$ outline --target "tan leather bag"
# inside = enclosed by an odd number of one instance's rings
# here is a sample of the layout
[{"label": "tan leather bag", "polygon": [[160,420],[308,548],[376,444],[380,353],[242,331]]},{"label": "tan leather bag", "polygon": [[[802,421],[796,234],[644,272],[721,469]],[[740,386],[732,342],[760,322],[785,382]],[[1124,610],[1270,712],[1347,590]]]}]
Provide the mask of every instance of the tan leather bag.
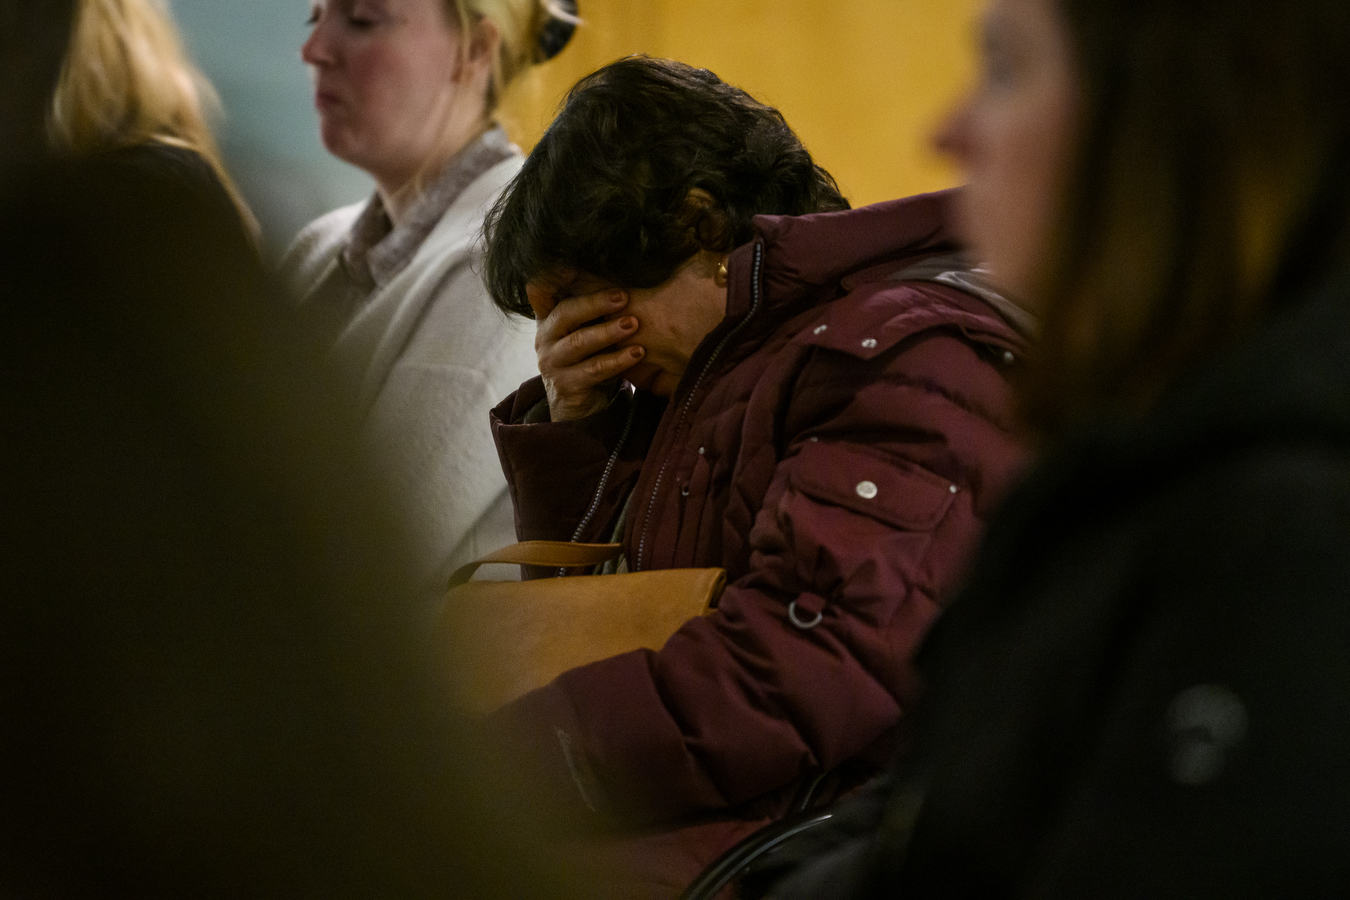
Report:
[{"label": "tan leather bag", "polygon": [[566,568],[590,567],[620,556],[620,544],[579,544],[533,540],[509,546],[458,569],[451,579],[440,624],[442,645],[450,645],[461,709],[474,715],[486,713],[550,681],[568,669],[639,648],[658,650],[687,620],[712,612],[726,582],[725,570],[719,568],[658,570],[621,574],[576,576],[500,582],[470,580],[481,564],[500,563]]}]

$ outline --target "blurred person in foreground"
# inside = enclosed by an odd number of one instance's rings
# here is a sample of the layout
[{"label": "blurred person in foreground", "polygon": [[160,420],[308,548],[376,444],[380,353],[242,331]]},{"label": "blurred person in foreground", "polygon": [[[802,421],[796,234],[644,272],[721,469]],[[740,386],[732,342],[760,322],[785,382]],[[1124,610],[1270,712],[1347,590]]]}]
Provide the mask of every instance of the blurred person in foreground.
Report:
[{"label": "blurred person in foreground", "polygon": [[1043,433],[1045,456],[995,516],[967,588],[937,624],[918,659],[928,687],[910,760],[891,775],[892,787],[841,814],[836,844],[774,897],[1270,898],[1344,896],[1350,888],[1350,654],[1350,106],[1350,8],[1337,0],[1168,0],[993,0],[984,19],[984,78],[942,131],[940,143],[970,175],[961,206],[963,231],[1002,282],[1042,310],[1043,339],[1019,386],[1025,417]]},{"label": "blurred person in foreground", "polygon": [[74,0],[53,0],[49,3],[34,3],[29,0],[0,0],[0,80],[6,87],[0,94],[0,191],[19,178],[28,167],[47,156],[47,105],[56,84],[69,39],[75,4]]},{"label": "blurred person in foreground", "polygon": [[169,9],[162,0],[78,0],[68,49],[52,97],[47,129],[51,146],[57,154],[75,158],[97,153],[128,166],[159,170],[182,187],[236,215],[242,228],[256,239],[257,225],[228,173],[206,119],[207,110],[219,103],[210,84],[188,59]]},{"label": "blurred person in foreground", "polygon": [[578,668],[493,714],[488,728],[504,735],[502,755],[517,778],[537,777],[584,831],[611,829],[612,842],[578,843],[576,854],[596,867],[596,896],[672,897],[733,841],[801,807],[814,807],[861,783],[896,745],[917,686],[908,669],[908,653],[942,603],[997,496],[1021,463],[1006,380],[1024,346],[1025,313],[979,286],[945,227],[950,195],[929,195],[852,211],[779,114],[707,71],[666,60],[632,56],[582,79],[488,220],[487,283],[502,308],[536,318],[540,371],[493,411],[494,427],[523,539],[622,542],[626,571],[723,566],[729,583],[714,614],[688,622],[659,652],[636,651]]},{"label": "blurred person in foreground", "polygon": [[0,650],[0,895],[18,897],[404,897],[554,896],[555,880],[521,834],[475,795],[474,753],[445,719],[438,681],[424,663],[423,626],[389,600],[409,593],[398,516],[373,493],[315,359],[299,359],[238,217],[159,167],[128,168],[112,153],[52,161],[40,136],[65,46],[50,35],[69,32],[70,6],[44,0],[21,11],[0,2],[0,71],[27,73],[6,86],[0,132],[34,136],[23,159],[7,145],[0,175],[0,342],[4,347],[0,401],[0,578],[5,585]]},{"label": "blurred person in foreground", "polygon": [[301,53],[312,72],[321,135],[328,152],[370,174],[377,186],[370,200],[331,212],[302,229],[283,261],[283,269],[307,319],[350,381],[351,404],[364,421],[366,441],[389,466],[394,490],[417,517],[418,571],[437,597],[456,566],[513,542],[511,505],[486,420],[494,402],[537,371],[529,332],[494,309],[480,277],[482,215],[520,167],[522,156],[492,115],[513,80],[562,49],[573,32],[575,4],[549,0],[336,0],[310,3],[312,32]]}]

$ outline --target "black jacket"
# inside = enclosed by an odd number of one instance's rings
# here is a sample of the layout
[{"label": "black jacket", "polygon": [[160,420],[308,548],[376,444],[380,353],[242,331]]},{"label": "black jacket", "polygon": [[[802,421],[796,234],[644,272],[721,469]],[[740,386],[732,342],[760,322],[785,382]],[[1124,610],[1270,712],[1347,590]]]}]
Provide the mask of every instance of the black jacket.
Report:
[{"label": "black jacket", "polygon": [[995,516],[966,590],[934,628],[919,659],[930,683],[913,752],[885,786],[858,800],[820,854],[773,896],[940,897],[1329,897],[1350,894],[1350,283],[1342,283],[1287,311],[1240,347],[1220,353],[1182,381],[1142,422],[1099,422],[1051,450]]}]

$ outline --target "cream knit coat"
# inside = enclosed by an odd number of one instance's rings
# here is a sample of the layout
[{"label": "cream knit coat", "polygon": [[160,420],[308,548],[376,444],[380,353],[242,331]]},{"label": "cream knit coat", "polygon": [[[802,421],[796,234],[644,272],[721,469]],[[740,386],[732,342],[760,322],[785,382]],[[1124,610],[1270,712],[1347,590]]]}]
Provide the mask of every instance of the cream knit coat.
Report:
[{"label": "cream knit coat", "polygon": [[[495,165],[462,190],[406,267],[363,303],[341,330],[331,352],[344,373],[356,380],[367,445],[387,471],[393,488],[407,510],[423,579],[430,591],[438,591],[456,566],[515,540],[512,506],[489,428],[488,413],[495,403],[537,372],[532,323],[510,319],[492,304],[480,276],[482,223],[485,212],[522,164],[516,155]],[[283,272],[303,303],[336,265],[353,224],[365,206],[364,202],[337,210],[314,221],[299,234],[282,263]]]}]

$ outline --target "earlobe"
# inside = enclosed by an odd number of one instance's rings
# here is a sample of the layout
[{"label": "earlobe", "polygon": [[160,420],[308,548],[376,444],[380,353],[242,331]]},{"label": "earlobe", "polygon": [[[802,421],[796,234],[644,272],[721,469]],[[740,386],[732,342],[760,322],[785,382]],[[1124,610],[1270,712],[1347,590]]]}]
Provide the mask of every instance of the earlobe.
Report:
[{"label": "earlobe", "polygon": [[474,25],[469,40],[461,43],[452,78],[455,83],[472,85],[478,78],[491,79],[492,67],[500,45],[500,33],[497,27],[491,20],[483,17]]}]

